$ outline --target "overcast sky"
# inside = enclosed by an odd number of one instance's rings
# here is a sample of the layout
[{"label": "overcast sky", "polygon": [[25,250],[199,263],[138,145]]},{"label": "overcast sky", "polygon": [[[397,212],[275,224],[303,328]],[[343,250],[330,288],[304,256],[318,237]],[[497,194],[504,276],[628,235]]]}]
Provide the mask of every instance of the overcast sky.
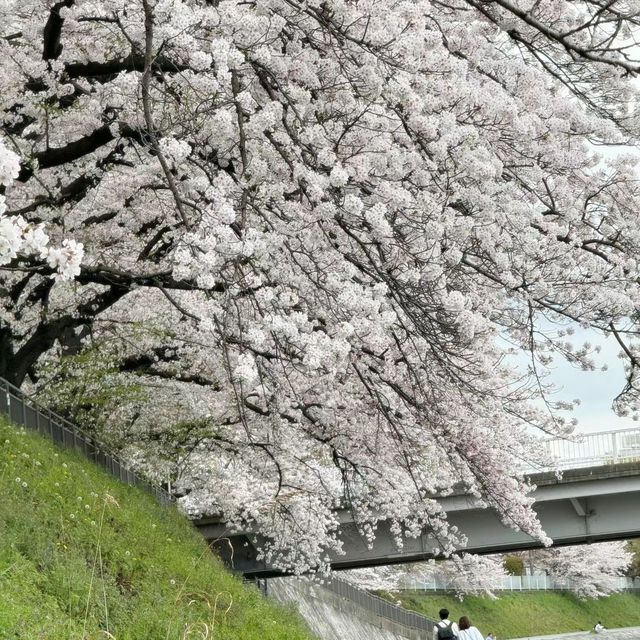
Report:
[{"label": "overcast sky", "polygon": [[577,347],[588,340],[592,345],[601,344],[602,352],[596,356],[596,362],[600,365],[607,363],[608,371],[583,372],[558,359],[553,366],[552,380],[558,387],[558,393],[553,397],[565,400],[581,399],[581,403],[572,414],[579,420],[577,431],[590,432],[640,427],[640,423],[634,421],[630,418],[619,418],[611,409],[612,401],[625,385],[624,361],[618,358],[620,348],[613,337],[605,339],[594,332],[578,329],[571,340]]}]

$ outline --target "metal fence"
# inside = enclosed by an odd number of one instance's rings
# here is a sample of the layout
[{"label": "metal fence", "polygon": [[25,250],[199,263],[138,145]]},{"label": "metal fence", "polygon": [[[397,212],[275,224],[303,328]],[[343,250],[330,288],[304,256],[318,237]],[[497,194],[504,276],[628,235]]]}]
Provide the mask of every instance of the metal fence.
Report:
[{"label": "metal fence", "polygon": [[549,468],[567,469],[632,462],[640,462],[640,428],[612,431],[605,431],[582,435],[574,440],[559,438],[550,439],[545,442],[550,462]]},{"label": "metal fence", "polygon": [[409,628],[415,628],[426,631],[431,632],[435,623],[432,619],[394,604],[385,599],[358,588],[348,582],[334,577],[326,582],[323,587],[342,597],[356,603],[374,614],[402,625]]},{"label": "metal fence", "polygon": [[[355,604],[377,616],[396,623],[410,629],[417,629],[421,631],[429,632],[429,638],[436,621],[428,617],[406,609],[387,600],[361,589],[342,579],[338,578],[334,574],[331,578],[317,584],[318,587],[328,590],[351,603]],[[269,593],[269,583],[281,580],[295,580],[300,579],[293,577],[271,579],[263,581],[265,594]]]},{"label": "metal fence", "polygon": [[170,494],[163,489],[152,484],[127,467],[119,457],[113,454],[96,438],[84,432],[63,417],[53,412],[25,394],[20,389],[0,377],[0,413],[6,414],[14,424],[38,432],[51,439],[54,444],[80,452],[88,459],[100,465],[119,480],[127,484],[139,486],[153,494],[161,504],[169,504],[172,500]]},{"label": "metal fence", "polygon": [[[559,580],[545,574],[535,574],[520,576],[508,576],[491,587],[493,591],[566,590],[571,590],[573,586],[570,580]],[[427,591],[452,591],[455,587],[451,581],[441,576],[434,575],[424,579],[413,579],[409,577],[401,583],[401,589]],[[640,578],[621,577],[611,578],[608,582],[620,590],[640,589]]]}]

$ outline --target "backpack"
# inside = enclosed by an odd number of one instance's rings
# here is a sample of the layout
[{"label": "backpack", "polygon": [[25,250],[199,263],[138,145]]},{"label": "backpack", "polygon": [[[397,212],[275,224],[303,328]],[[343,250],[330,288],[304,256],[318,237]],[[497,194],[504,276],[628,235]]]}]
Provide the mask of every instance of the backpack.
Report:
[{"label": "backpack", "polygon": [[452,622],[449,622],[442,627],[439,623],[437,626],[437,640],[453,640],[455,637],[452,627]]}]

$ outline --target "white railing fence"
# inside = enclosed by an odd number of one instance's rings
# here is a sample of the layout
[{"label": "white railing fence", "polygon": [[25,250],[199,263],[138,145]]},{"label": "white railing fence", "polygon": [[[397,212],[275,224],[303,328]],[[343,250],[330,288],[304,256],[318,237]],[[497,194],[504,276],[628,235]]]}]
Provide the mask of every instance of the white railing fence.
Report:
[{"label": "white railing fence", "polygon": [[550,439],[545,442],[549,458],[549,468],[556,468],[562,470],[594,466],[619,464],[633,462],[640,462],[640,427],[626,430],[606,431],[581,435],[573,440],[558,438]]},{"label": "white railing fence", "polygon": [[[546,574],[536,574],[520,576],[507,576],[491,588],[495,591],[568,590],[572,588],[571,580],[554,579]],[[408,576],[401,584],[401,589],[425,591],[453,591],[455,587],[452,581],[440,576],[432,576],[428,578],[415,579]],[[615,583],[615,587],[620,590],[640,589],[640,578],[619,577],[610,579]]]}]

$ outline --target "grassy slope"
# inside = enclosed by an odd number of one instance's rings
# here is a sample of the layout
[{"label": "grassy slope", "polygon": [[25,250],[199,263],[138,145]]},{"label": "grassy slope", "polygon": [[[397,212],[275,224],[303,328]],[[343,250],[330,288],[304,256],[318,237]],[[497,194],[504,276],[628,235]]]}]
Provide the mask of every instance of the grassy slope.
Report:
[{"label": "grassy slope", "polygon": [[114,638],[121,640],[179,640],[214,637],[218,640],[308,640],[310,636],[296,615],[266,602],[255,588],[244,586],[241,581],[231,576],[209,552],[204,541],[177,511],[160,507],[150,496],[135,488],[123,486],[100,469],[71,452],[56,448],[38,436],[16,430],[0,417],[0,639],[13,638],[59,640]]},{"label": "grassy slope", "polygon": [[506,593],[496,600],[483,597],[466,597],[462,603],[452,595],[428,595],[418,592],[405,592],[397,594],[404,607],[437,618],[437,612],[444,607],[451,611],[451,618],[455,620],[466,614],[484,635],[494,631],[499,639],[590,630],[599,619],[606,627],[640,626],[640,596],[628,593],[621,593],[595,600],[580,600],[568,593],[552,592],[520,593]]}]

